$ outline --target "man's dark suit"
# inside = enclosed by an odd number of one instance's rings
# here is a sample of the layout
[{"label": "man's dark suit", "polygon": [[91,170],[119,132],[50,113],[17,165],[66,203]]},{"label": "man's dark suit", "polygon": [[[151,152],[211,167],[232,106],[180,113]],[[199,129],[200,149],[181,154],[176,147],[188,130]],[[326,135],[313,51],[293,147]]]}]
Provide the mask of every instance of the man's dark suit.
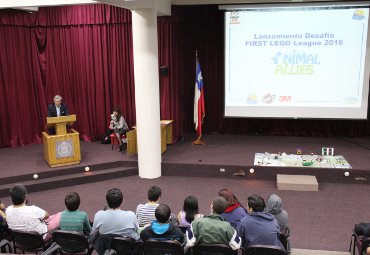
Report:
[{"label": "man's dark suit", "polygon": [[[48,105],[48,117],[57,117],[57,112],[56,107],[54,103],[52,103]],[[65,104],[61,103],[60,110],[60,114],[61,116],[65,116],[69,115],[68,110]]]},{"label": "man's dark suit", "polygon": [[[52,103],[48,105],[48,117],[57,117],[57,112],[56,107],[54,103]],[[65,104],[61,103],[60,110],[60,116],[65,116],[69,115],[68,110]],[[48,131],[49,135],[55,135],[56,133],[55,128],[51,127],[53,128],[48,128]]]}]

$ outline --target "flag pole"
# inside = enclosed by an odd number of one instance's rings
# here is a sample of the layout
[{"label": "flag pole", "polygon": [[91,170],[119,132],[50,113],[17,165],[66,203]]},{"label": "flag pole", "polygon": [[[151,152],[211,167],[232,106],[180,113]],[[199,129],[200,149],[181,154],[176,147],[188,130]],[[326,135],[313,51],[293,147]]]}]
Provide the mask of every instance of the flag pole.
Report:
[{"label": "flag pole", "polygon": [[[205,141],[204,143],[201,139],[202,135],[202,132],[200,132],[198,135],[198,129],[197,132],[197,139],[192,142],[193,145],[205,145]],[[198,57],[198,53],[197,49],[195,55],[196,73],[195,71],[196,75],[196,76],[198,75],[197,70],[198,63],[199,61]],[[204,114],[201,119],[201,120],[200,124],[198,121],[197,125],[200,125],[200,128],[203,122]],[[197,109],[196,109],[197,111],[199,110]],[[196,78],[197,81],[197,77],[196,77]],[[201,131],[201,127],[200,130]],[[199,127],[198,128],[199,130]]]}]

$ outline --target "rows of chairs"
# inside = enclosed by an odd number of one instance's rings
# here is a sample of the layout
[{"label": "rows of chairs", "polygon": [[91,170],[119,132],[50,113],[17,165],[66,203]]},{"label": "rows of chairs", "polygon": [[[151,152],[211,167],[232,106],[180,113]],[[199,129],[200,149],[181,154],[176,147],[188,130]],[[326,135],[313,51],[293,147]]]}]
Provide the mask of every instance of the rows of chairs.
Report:
[{"label": "rows of chairs", "polygon": [[[13,242],[14,252],[16,254],[18,249],[25,253],[40,253],[43,255],[68,254],[91,255],[93,248],[89,243],[87,239],[82,233],[73,231],[62,231],[60,230],[53,232],[52,241],[45,242],[42,236],[35,232],[24,232],[11,230],[11,234]],[[178,255],[184,255],[184,248],[178,241],[166,240],[149,240],[144,243],[128,237],[113,237],[110,243],[110,247],[106,250],[104,255],[130,255],[134,250],[141,251],[145,254],[150,255],[161,255],[165,254]],[[286,232],[279,237],[285,248],[285,250],[279,247],[269,246],[254,245],[245,250],[242,250],[243,255],[285,255],[290,253],[289,228]],[[202,244],[192,248],[191,254],[196,255],[234,255],[238,253],[232,250],[228,245],[220,244]],[[2,253],[13,253],[10,241],[3,239],[0,244]],[[185,226],[181,230],[186,231]]]}]

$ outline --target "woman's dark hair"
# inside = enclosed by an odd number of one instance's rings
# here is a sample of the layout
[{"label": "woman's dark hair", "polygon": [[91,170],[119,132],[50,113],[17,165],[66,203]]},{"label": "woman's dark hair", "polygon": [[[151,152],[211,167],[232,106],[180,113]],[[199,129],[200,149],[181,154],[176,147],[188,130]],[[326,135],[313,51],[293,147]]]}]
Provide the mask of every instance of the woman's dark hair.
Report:
[{"label": "woman's dark hair", "polygon": [[229,190],[226,188],[221,189],[218,193],[218,196],[221,196],[225,198],[228,204],[228,206],[230,206],[236,204],[240,204],[240,203],[234,194]]},{"label": "woman's dark hair", "polygon": [[247,213],[247,209],[242,205],[237,198],[231,191],[226,188],[222,188],[218,193],[218,196],[224,197],[228,204],[228,206],[231,206],[236,204],[240,204],[240,205]]},{"label": "woman's dark hair", "polygon": [[113,111],[116,112],[117,112],[116,120],[118,123],[122,115],[120,108],[117,106],[116,106]]},{"label": "woman's dark hair", "polygon": [[183,206],[183,210],[185,213],[185,218],[190,224],[194,219],[195,215],[198,214],[198,209],[199,209],[198,205],[198,201],[196,197],[191,195],[185,198]]}]

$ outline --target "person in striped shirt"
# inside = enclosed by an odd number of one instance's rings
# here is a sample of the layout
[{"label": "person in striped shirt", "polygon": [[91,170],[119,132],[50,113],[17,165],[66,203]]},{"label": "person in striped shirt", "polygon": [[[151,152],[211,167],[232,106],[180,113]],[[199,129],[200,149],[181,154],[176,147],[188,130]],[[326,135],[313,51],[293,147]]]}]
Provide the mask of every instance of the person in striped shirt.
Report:
[{"label": "person in striped shirt", "polygon": [[91,226],[87,216],[86,212],[78,210],[80,203],[80,198],[77,192],[71,192],[66,195],[65,200],[65,204],[67,209],[62,212],[60,222],[60,229],[66,231],[76,231],[84,233],[85,235],[89,235],[91,231]]},{"label": "person in striped shirt", "polygon": [[149,224],[151,224],[152,221],[156,220],[155,215],[155,211],[159,204],[160,196],[161,198],[162,193],[161,189],[157,186],[153,186],[149,188],[148,193],[148,202],[144,204],[139,204],[137,207],[136,212],[136,216],[138,220],[140,228],[141,227],[143,227]]}]

